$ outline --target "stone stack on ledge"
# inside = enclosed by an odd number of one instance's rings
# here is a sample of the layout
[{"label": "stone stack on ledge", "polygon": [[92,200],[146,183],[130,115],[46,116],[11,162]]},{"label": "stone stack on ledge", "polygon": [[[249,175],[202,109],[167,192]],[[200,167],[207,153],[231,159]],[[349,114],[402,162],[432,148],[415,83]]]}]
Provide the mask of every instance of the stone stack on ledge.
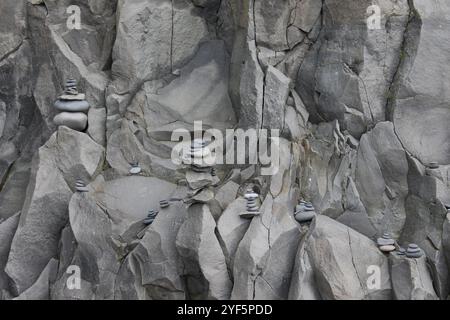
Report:
[{"label": "stone stack on ledge", "polygon": [[77,89],[77,82],[73,79],[68,79],[66,82],[64,94],[59,97],[54,106],[60,113],[56,115],[53,121],[58,126],[65,126],[78,131],[83,131],[86,129],[88,122],[88,118],[87,113],[90,107],[89,103],[85,99],[85,94],[79,93]]},{"label": "stone stack on ledge", "polygon": [[395,241],[388,232],[385,232],[381,237],[377,239],[377,245],[380,250],[381,251],[386,253],[391,252],[396,250],[395,243]]},{"label": "stone stack on ledge", "polygon": [[131,167],[129,171],[129,174],[132,175],[137,175],[141,174],[142,170],[141,167],[140,167],[138,162],[133,162],[132,164],[131,162]]},{"label": "stone stack on ledge", "polygon": [[144,219],[143,223],[147,226],[151,225],[153,223],[157,216],[159,212],[160,211],[155,210],[151,209],[153,210],[149,210],[147,217]]}]

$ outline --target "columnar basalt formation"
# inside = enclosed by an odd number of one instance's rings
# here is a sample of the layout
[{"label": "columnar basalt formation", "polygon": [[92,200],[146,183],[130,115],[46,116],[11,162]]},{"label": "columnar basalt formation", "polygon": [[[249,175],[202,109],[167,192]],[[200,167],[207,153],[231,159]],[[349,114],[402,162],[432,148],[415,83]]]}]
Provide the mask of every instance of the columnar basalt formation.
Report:
[{"label": "columnar basalt formation", "polygon": [[244,211],[240,213],[240,217],[246,219],[251,219],[259,215],[260,215],[259,208],[257,201],[259,201],[259,195],[254,192],[253,189],[249,188],[246,192],[244,196],[246,200],[246,204],[245,211]]},{"label": "columnar basalt formation", "polygon": [[304,223],[311,222],[314,218],[316,215],[315,210],[313,206],[310,202],[306,202],[302,200],[298,206],[297,204],[295,211],[294,216],[296,220],[300,223]]}]

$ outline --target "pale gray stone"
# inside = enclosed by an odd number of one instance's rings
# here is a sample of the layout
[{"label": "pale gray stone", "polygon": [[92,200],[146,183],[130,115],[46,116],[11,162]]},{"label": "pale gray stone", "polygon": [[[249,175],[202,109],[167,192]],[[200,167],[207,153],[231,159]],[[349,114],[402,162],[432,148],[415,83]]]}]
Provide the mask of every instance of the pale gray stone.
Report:
[{"label": "pale gray stone", "polygon": [[265,84],[264,98],[263,127],[267,129],[277,129],[281,131],[283,129],[285,114],[285,106],[289,93],[291,80],[278,70],[270,66],[269,66],[266,73]]},{"label": "pale gray stone", "polygon": [[405,200],[408,193],[408,183],[407,179],[408,165],[405,152],[395,133],[392,123],[386,122],[381,122],[371,131],[362,137],[359,146],[357,159],[356,163],[355,182],[362,204],[363,203],[370,221],[379,234],[387,230],[391,232],[394,237],[398,237],[402,229],[406,219]]},{"label": "pale gray stone", "polygon": [[305,241],[302,241],[299,246],[298,251],[296,255],[294,267],[290,286],[288,300],[321,300],[321,296],[317,289],[317,285],[315,279],[314,269],[312,267],[305,245],[304,246]]},{"label": "pale gray stone", "polygon": [[[146,231],[141,241],[137,245],[126,259],[126,264],[130,265],[131,278],[125,278],[118,274],[118,280],[121,284],[120,289],[116,287],[116,299],[128,299],[130,294],[124,295],[125,288],[132,287],[131,289],[137,298],[162,299],[162,300],[173,299],[186,299],[185,286],[183,279],[183,271],[180,258],[177,252],[175,243],[179,229],[186,219],[186,208],[180,203],[172,205],[163,211]],[[133,287],[143,288],[141,293]],[[134,281],[139,282],[134,286]]]},{"label": "pale gray stone", "polygon": [[246,44],[245,59],[241,74],[239,92],[241,103],[239,117],[239,126],[245,128],[258,128],[262,125],[264,92],[264,74],[258,61],[255,42],[249,40]]},{"label": "pale gray stone", "polygon": [[[394,2],[388,0],[378,4],[382,13],[381,30],[369,30],[366,21],[368,8],[373,2],[366,0],[356,3],[350,0],[324,0],[323,5],[323,26],[317,41],[307,55],[298,73],[296,90],[303,99],[311,115],[311,120],[315,123],[338,119],[343,129],[347,130],[354,136],[359,138],[370,126],[385,119],[387,114],[386,105],[388,101],[387,93],[396,74],[402,48],[404,32],[408,22],[409,13],[408,2],[404,0]],[[300,6],[304,6],[313,12],[319,10],[320,1],[301,1]],[[297,17],[305,17],[302,13]],[[309,18],[313,19],[314,13]]]},{"label": "pale gray stone", "polygon": [[54,281],[57,271],[58,261],[55,259],[51,259],[47,265],[44,269],[39,277],[33,285],[28,289],[21,294],[13,300],[50,300],[50,282]]},{"label": "pale gray stone", "polygon": [[216,199],[219,203],[221,207],[225,210],[235,199],[239,188],[239,184],[236,183],[231,180],[227,182],[216,191],[215,199],[216,197]]},{"label": "pale gray stone", "polygon": [[[447,208],[450,204],[449,121],[449,52],[450,8],[446,0],[283,0],[132,0],[90,0],[78,3],[82,12],[81,29],[68,30],[65,1],[7,0],[0,3],[0,198],[0,299],[382,299],[447,299],[449,290],[450,230]],[[201,120],[204,128],[280,129],[280,163],[273,175],[262,175],[262,164],[228,165],[217,167],[216,175],[193,173],[190,167],[177,164],[172,160],[172,131],[183,128],[193,136],[195,120]],[[387,231],[403,249],[416,242],[424,256],[414,260],[396,252],[384,253],[374,241]],[[293,209],[300,199],[313,202],[317,217],[305,224],[296,223]],[[248,209],[242,196],[250,186],[259,195],[260,215],[245,220],[239,216]],[[86,112],[87,104],[58,115],[53,103],[59,98],[70,103],[85,99],[92,107]],[[381,289],[368,289],[369,266],[381,267]],[[370,30],[368,7],[375,4],[381,8],[380,29]],[[71,264],[81,268],[81,289],[68,289]],[[63,92],[62,79],[76,78],[81,94],[71,96]],[[150,210],[160,210],[149,226],[143,222]],[[85,182],[84,193],[74,193],[76,180]],[[129,174],[132,163],[139,163],[139,175]],[[159,208],[162,199],[171,201],[170,205]]]},{"label": "pale gray stone", "polygon": [[155,79],[168,73],[185,63],[196,51],[200,42],[206,39],[208,32],[206,22],[195,11],[193,5],[188,3],[179,4],[166,0],[151,2],[139,0],[132,3],[125,1],[120,1],[118,7],[118,22],[117,37],[114,45],[112,70],[120,80],[133,80],[125,86],[134,86],[141,81]]},{"label": "pale gray stone", "polygon": [[207,186],[212,184],[213,182],[213,178],[210,173],[206,172],[207,173],[201,172],[195,172],[190,170],[186,172],[186,179],[189,186],[192,190],[200,189]]},{"label": "pale gray stone", "polygon": [[406,218],[405,225],[402,232],[401,238],[401,242],[406,244],[411,243],[417,244],[428,258],[428,263],[430,267],[432,277],[436,292],[441,298],[446,298],[448,294],[448,283],[449,279],[448,264],[446,260],[445,253],[443,246],[443,227],[445,223],[447,211],[443,205],[439,203],[428,203],[424,200],[414,195],[410,195],[406,200],[405,206],[408,213]]},{"label": "pale gray stone", "polygon": [[176,240],[177,249],[183,264],[183,276],[185,277],[187,285],[187,290],[191,299],[210,299],[225,300],[230,298],[232,284],[227,269],[225,258],[215,233],[216,224],[209,210],[207,205],[196,204],[188,208],[187,218],[179,230]]},{"label": "pale gray stone", "polygon": [[234,258],[233,272],[234,276],[234,285],[231,299],[287,299],[288,295],[292,269],[295,263],[295,256],[300,239],[300,231],[298,225],[294,220],[291,213],[293,209],[293,202],[286,193],[274,199],[268,194],[261,208],[261,215],[253,219],[245,235],[239,245]]},{"label": "pale gray stone", "polygon": [[10,251],[11,245],[16,229],[18,225],[20,216],[20,212],[16,213],[16,214],[1,222],[0,223],[0,290],[8,290],[8,277],[4,270],[7,263],[8,257]]},{"label": "pale gray stone", "polygon": [[69,211],[70,223],[73,233],[78,245],[78,253],[84,260],[82,265],[79,265],[84,280],[96,285],[93,293],[96,299],[109,299],[113,297],[114,291],[114,280],[120,266],[118,256],[115,251],[112,240],[113,230],[114,224],[103,208],[98,205],[94,199],[87,193],[75,193],[69,203]]},{"label": "pale gray stone", "polygon": [[222,248],[223,248],[228,267],[231,271],[233,268],[233,262],[238,245],[244,236],[250,224],[251,220],[247,219],[242,219],[239,215],[246,210],[246,200],[243,198],[238,198],[230,203],[221,215],[217,225],[218,236],[223,244]]},{"label": "pale gray stone", "polygon": [[200,45],[199,49],[191,61],[180,69],[180,76],[175,79],[168,85],[159,89],[156,93],[146,92],[147,107],[144,111],[144,119],[149,126],[156,121],[160,127],[162,123],[160,119],[155,118],[155,110],[162,109],[173,114],[166,122],[171,123],[177,120],[182,122],[191,124],[197,120],[202,120],[203,125],[210,126],[214,128],[222,129],[232,127],[236,121],[234,112],[228,92],[228,69],[227,67],[229,59],[227,55],[222,41],[209,41]]},{"label": "pale gray stone", "polygon": [[287,43],[286,34],[286,30],[289,23],[290,15],[289,0],[256,0],[254,3],[255,27],[256,31],[256,41],[258,45],[263,45],[277,51],[282,51],[289,48]]}]

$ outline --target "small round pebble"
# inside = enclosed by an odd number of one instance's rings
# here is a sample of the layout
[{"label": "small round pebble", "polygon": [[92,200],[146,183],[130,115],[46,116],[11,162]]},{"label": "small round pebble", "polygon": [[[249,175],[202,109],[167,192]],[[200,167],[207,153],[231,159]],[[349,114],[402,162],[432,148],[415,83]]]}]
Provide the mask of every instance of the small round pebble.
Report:
[{"label": "small round pebble", "polygon": [[395,246],[391,245],[384,245],[386,246],[381,246],[379,247],[380,251],[385,252],[390,252],[395,251],[396,247],[395,249]]}]

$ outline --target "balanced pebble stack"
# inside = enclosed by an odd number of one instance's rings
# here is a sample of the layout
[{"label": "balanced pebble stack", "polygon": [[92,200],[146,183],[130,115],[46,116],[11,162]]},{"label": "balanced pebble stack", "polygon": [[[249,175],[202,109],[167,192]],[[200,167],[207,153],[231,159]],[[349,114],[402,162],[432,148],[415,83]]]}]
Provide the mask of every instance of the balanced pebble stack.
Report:
[{"label": "balanced pebble stack", "polygon": [[77,89],[77,82],[73,78],[66,81],[64,94],[59,97],[54,106],[60,113],[55,116],[53,121],[58,126],[66,126],[77,131],[83,131],[86,129],[88,122],[88,118],[87,113],[90,107],[89,103],[85,99],[85,94],[79,93]]},{"label": "balanced pebble stack", "polygon": [[395,246],[395,240],[391,237],[389,233],[385,232],[382,237],[378,238],[377,241],[377,245],[381,252],[390,252],[395,251],[396,247]]},{"label": "balanced pebble stack", "polygon": [[203,139],[196,139],[192,141],[189,151],[183,157],[183,163],[188,166],[186,173],[186,179],[189,189],[189,198],[187,202],[191,204],[198,203],[207,203],[214,198],[214,194],[213,187],[219,180],[214,171],[213,167],[215,160],[210,150]]},{"label": "balanced pebble stack", "polygon": [[143,223],[148,226],[152,224],[154,221],[159,212],[156,210],[150,210],[148,213],[147,217],[144,219]]}]

